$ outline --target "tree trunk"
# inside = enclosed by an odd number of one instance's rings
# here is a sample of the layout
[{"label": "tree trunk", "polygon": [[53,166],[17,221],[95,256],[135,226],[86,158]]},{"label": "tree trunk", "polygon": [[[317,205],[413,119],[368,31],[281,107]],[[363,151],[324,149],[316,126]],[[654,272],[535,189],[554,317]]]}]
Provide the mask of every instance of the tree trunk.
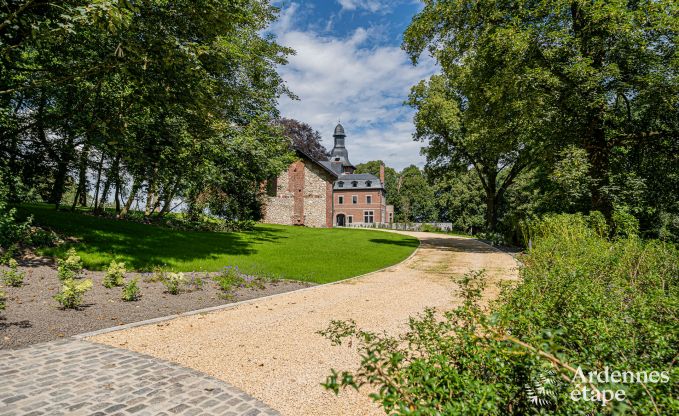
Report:
[{"label": "tree trunk", "polygon": [[158,167],[154,166],[151,173],[151,177],[149,179],[147,197],[145,210],[144,215],[147,219],[153,211],[155,205],[157,181],[157,168]]},{"label": "tree trunk", "polygon": [[124,218],[128,213],[130,209],[138,191],[141,186],[141,182],[135,178],[133,181],[133,184],[126,202],[123,208],[119,213],[118,218]]},{"label": "tree trunk", "polygon": [[610,221],[613,209],[613,205],[609,195],[605,191],[609,184],[608,174],[610,158],[610,153],[606,142],[605,135],[602,124],[597,121],[598,116],[592,123],[592,128],[590,131],[590,137],[586,138],[585,148],[588,153],[588,160],[590,164],[590,169],[589,173],[591,178],[591,209],[602,213],[606,219]]},{"label": "tree trunk", "polygon": [[79,180],[77,190],[71,208],[72,211],[74,211],[79,201],[82,206],[86,206],[87,198],[86,200],[87,185],[86,187],[87,179],[87,171],[90,145],[87,142],[84,146],[80,156],[79,169]]},{"label": "tree trunk", "polygon": [[171,204],[174,197],[179,187],[179,179],[177,179],[172,186],[169,191],[165,193],[164,200],[164,204],[162,208],[159,213],[160,216],[162,216],[169,212],[171,208]]},{"label": "tree trunk", "polygon": [[95,190],[96,188],[94,199],[94,211],[98,211],[100,189],[101,177],[104,161],[104,152],[102,151],[100,160],[98,166],[96,183]]},{"label": "tree trunk", "polygon": [[102,210],[104,207],[107,200],[110,189],[111,183],[116,183],[117,179],[117,172],[119,168],[119,163],[120,157],[118,154],[114,159],[108,172],[106,176],[106,180],[104,186],[100,200],[98,204],[99,209]]}]

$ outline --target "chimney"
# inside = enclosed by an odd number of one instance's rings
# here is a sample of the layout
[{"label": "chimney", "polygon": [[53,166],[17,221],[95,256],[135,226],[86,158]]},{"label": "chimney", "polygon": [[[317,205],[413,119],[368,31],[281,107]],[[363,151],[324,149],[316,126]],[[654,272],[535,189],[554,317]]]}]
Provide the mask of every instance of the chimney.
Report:
[{"label": "chimney", "polygon": [[383,163],[381,163],[380,166],[379,178],[382,184],[383,186],[385,182],[385,168]]}]

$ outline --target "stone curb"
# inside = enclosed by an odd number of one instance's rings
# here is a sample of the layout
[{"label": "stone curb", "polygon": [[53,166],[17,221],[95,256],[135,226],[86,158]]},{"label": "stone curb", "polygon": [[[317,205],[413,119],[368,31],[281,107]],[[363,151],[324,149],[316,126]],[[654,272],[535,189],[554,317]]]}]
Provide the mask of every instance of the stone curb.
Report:
[{"label": "stone curb", "polygon": [[164,322],[178,318],[209,313],[229,309],[267,299],[275,298],[284,295],[308,291],[327,286],[341,284],[381,272],[410,260],[416,253],[420,251],[423,241],[418,238],[418,247],[405,259],[398,263],[364,274],[333,282],[323,284],[281,293],[242,301],[185,312],[126,324],[102,329],[85,333],[74,335],[70,337],[75,339],[82,340],[107,333],[120,331],[142,326]]}]

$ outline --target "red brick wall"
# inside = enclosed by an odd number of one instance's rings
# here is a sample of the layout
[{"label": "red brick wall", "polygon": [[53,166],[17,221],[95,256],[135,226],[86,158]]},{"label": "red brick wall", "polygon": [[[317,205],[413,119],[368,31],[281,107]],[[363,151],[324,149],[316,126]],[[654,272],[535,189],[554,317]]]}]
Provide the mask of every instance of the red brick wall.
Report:
[{"label": "red brick wall", "polygon": [[[333,223],[338,214],[344,214],[346,217],[353,216],[353,223],[364,223],[364,211],[373,210],[373,222],[378,223],[387,221],[383,218],[385,207],[383,192],[380,190],[364,190],[347,188],[349,189],[335,190],[333,197],[334,199],[334,210]],[[352,203],[352,198],[354,195],[358,197],[357,205]],[[365,201],[368,195],[372,196],[372,202],[369,204]],[[344,200],[343,204],[339,204],[339,196],[343,196]],[[346,220],[348,224],[348,217]]]},{"label": "red brick wall", "polygon": [[294,197],[293,212],[291,223],[294,225],[304,225],[304,162],[300,160],[290,165],[288,171],[289,176],[288,191],[293,193]]},{"label": "red brick wall", "polygon": [[333,227],[334,223],[333,222],[333,183],[334,182],[330,181],[326,183],[326,227]]}]

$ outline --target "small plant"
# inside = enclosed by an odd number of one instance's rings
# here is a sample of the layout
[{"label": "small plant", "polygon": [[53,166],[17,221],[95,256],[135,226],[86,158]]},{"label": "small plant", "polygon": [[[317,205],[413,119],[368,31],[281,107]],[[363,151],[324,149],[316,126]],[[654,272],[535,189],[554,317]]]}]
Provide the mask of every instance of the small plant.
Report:
[{"label": "small plant", "polygon": [[167,273],[162,267],[158,266],[154,266],[151,272],[143,273],[143,281],[147,283],[153,283],[165,281]]},{"label": "small plant", "polygon": [[13,244],[5,248],[0,247],[0,265],[7,264],[8,264],[11,259],[16,256],[19,249],[17,244]]},{"label": "small plant", "polygon": [[126,271],[124,262],[119,262],[111,261],[104,278],[102,284],[107,288],[117,287],[125,285],[125,273]]},{"label": "small plant", "polygon": [[233,267],[227,266],[217,275],[213,278],[225,295],[232,294],[233,291],[238,288],[250,288],[265,289],[265,279],[259,276],[247,275],[241,272],[240,271],[237,266]]},{"label": "small plant", "polygon": [[6,293],[0,290],[0,311],[4,310],[6,307]]},{"label": "small plant", "polygon": [[6,285],[14,287],[20,287],[23,283],[25,273],[18,270],[18,265],[15,259],[9,259],[9,270],[2,271],[2,279]]},{"label": "small plant", "polygon": [[62,290],[53,298],[61,304],[63,308],[71,309],[75,309],[81,306],[83,295],[92,288],[92,281],[88,279],[84,280],[66,279],[63,283]]},{"label": "small plant", "polygon": [[235,287],[239,285],[241,280],[241,276],[238,267],[233,267],[227,266],[216,276],[213,278],[219,287],[223,292],[230,292],[235,289]]},{"label": "small plant", "polygon": [[193,272],[189,274],[189,277],[186,283],[186,285],[190,287],[192,291],[195,291],[202,290],[204,285],[204,279],[195,273]]},{"label": "small plant", "polygon": [[138,279],[135,278],[123,286],[122,293],[122,297],[121,295],[122,300],[127,302],[132,301],[136,301],[141,297],[140,290],[138,286]]},{"label": "small plant", "polygon": [[58,278],[63,281],[71,279],[79,278],[83,268],[82,261],[74,248],[70,248],[67,252],[67,256],[66,259],[58,259]]},{"label": "small plant", "polygon": [[165,273],[163,278],[161,281],[165,286],[169,294],[176,295],[180,293],[181,287],[186,281],[184,274],[180,272],[177,273],[171,272]]}]

